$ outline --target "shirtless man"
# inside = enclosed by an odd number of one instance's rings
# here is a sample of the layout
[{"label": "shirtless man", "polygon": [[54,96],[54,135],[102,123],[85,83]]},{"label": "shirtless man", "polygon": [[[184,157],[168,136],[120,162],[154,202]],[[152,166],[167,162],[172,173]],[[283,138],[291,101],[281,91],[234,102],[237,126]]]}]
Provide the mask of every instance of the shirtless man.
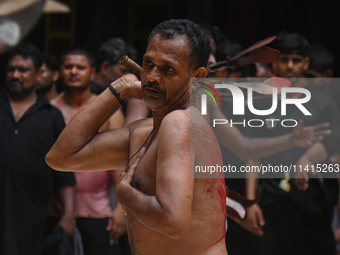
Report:
[{"label": "shirtless man", "polygon": [[[111,179],[115,180],[119,180],[120,171],[102,171],[100,172],[89,172],[75,173],[77,184],[75,188],[75,210],[76,224],[81,234],[84,248],[84,252],[88,255],[95,254],[99,254],[103,255],[114,254],[118,251],[116,246],[110,244],[126,231],[125,225],[125,218],[120,204],[113,210],[111,209],[110,198]],[[75,114],[89,102],[98,96],[92,93],[90,87],[90,82],[94,74],[91,57],[87,51],[80,49],[72,49],[63,54],[61,61],[60,74],[60,80],[65,90],[50,102],[62,112],[66,124],[70,121]],[[100,131],[117,128],[122,126],[124,122],[124,117],[122,112],[119,108],[99,130]],[[58,206],[55,199],[53,205],[50,211],[50,215],[58,217]]]},{"label": "shirtless man", "polygon": [[[68,125],[46,157],[47,163],[55,169],[62,171],[106,170],[111,169],[129,169],[116,188],[116,198],[125,207],[127,215],[127,228],[134,255],[172,254],[202,254],[206,255],[227,254],[225,243],[225,186],[223,177],[211,179],[191,178],[189,173],[197,165],[214,165],[222,163],[222,156],[215,135],[197,108],[190,106],[190,77],[204,78],[207,72],[205,68],[210,52],[209,39],[198,25],[187,20],[171,20],[162,23],[155,28],[149,38],[149,43],[144,57],[140,83],[133,74],[125,75],[114,83],[94,100],[82,109]],[[120,106],[120,102],[130,97],[141,97],[142,95],[153,115],[153,119],[144,119],[118,129],[97,133],[98,129]],[[195,133],[195,140],[190,140],[190,132]],[[190,117],[196,120],[190,128]],[[209,143],[204,142],[208,139]]]}]

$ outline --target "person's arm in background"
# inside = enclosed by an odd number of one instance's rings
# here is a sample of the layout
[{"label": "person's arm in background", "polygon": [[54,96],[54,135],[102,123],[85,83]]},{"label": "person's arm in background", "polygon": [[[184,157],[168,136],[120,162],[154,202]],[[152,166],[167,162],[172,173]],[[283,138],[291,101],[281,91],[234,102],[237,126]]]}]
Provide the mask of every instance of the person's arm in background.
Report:
[{"label": "person's arm in background", "polygon": [[68,187],[63,187],[56,190],[57,194],[61,201],[64,209],[63,214],[56,227],[60,227],[70,238],[73,238],[74,233],[76,224],[75,221],[75,209],[74,200],[75,188],[72,186],[66,186]]},{"label": "person's arm in background", "polygon": [[[301,120],[292,133],[291,133],[277,137],[269,138],[261,137],[263,138],[248,138],[242,135],[239,130],[228,123],[226,124],[217,124],[213,129],[219,141],[241,159],[247,160],[253,158],[257,158],[269,156],[290,148],[297,146],[298,147],[307,148],[317,141],[321,141],[325,135],[329,135],[331,132],[328,128],[330,124],[324,123],[307,127],[306,128]],[[215,110],[209,112],[209,119],[227,119],[218,107],[208,107]]]},{"label": "person's arm in background", "polygon": [[[106,230],[110,232],[110,239],[114,240],[118,240],[122,235],[126,233],[127,229],[126,228],[126,217],[124,214],[123,209],[120,203],[117,202],[117,204],[113,211],[108,223]],[[120,179],[120,175],[126,171],[123,170],[118,170],[114,171],[111,171],[112,181],[115,188]]]},{"label": "person's arm in background", "polygon": [[297,166],[300,166],[299,167],[295,174],[295,182],[298,189],[302,190],[306,190],[308,187],[308,183],[309,179],[308,174],[309,170],[312,170],[313,168],[312,166],[318,163],[322,163],[324,161],[328,158],[328,154],[326,149],[324,145],[321,143],[316,143],[306,151],[302,157],[297,161]]},{"label": "person's arm in background", "polygon": [[[122,236],[126,231],[126,217],[121,206],[118,202],[117,205],[113,210],[108,222],[106,229],[109,233],[110,239],[114,240],[118,240],[118,238]],[[100,129],[99,132],[100,132],[112,129],[116,129],[121,127],[125,125],[126,121],[123,112],[120,108],[108,119]],[[110,170],[111,182],[114,188],[119,181],[121,174],[125,172],[124,170]],[[116,196],[112,189],[110,190],[112,196]],[[133,99],[129,99],[129,101]]]},{"label": "person's arm in background", "polygon": [[[262,211],[260,207],[257,202],[252,205],[246,208],[246,216],[245,220],[249,231],[258,236],[262,236],[264,234],[262,229],[265,223]],[[246,176],[245,185],[245,195],[248,200],[252,200],[259,201],[259,173],[255,172],[247,172],[245,178]],[[246,165],[249,167],[256,166],[260,166],[261,159],[253,159],[247,161]]]},{"label": "person's arm in background", "polygon": [[[75,190],[76,180],[73,172],[60,172],[52,170],[51,169],[53,177],[53,188],[55,195],[51,198],[57,199],[61,206],[62,210],[61,217],[56,226],[56,228],[60,228],[71,238],[73,238],[75,230],[76,225],[75,218]],[[62,114],[58,109],[58,113],[55,119],[55,126],[53,134],[55,141],[65,127],[65,123]]]},{"label": "person's arm in background", "polygon": [[[322,163],[330,157],[337,154],[339,150],[340,138],[340,115],[338,109],[333,101],[329,101],[329,103],[324,111],[325,116],[327,117],[327,121],[329,121],[332,134],[324,138],[322,142],[315,143],[306,151],[302,157],[298,160],[297,165],[301,171],[297,171],[295,174],[295,182],[297,187],[302,190],[306,190],[308,187],[308,181],[309,179],[308,174],[308,170],[316,169],[315,164]],[[320,174],[315,172],[311,174]]]}]

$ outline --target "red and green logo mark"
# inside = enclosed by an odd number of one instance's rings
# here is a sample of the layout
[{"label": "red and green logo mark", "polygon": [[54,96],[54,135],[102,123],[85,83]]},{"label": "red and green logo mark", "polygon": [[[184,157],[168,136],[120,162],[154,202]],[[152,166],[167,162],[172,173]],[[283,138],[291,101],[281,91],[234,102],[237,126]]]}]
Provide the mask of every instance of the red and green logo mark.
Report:
[{"label": "red and green logo mark", "polygon": [[[213,100],[215,104],[215,106],[217,106],[217,102],[216,102],[215,98],[212,93],[208,90],[209,88],[217,97],[221,105],[222,105],[222,102],[220,97],[215,89],[211,86],[201,82],[197,82],[203,86],[201,87],[197,87],[200,89],[206,92]],[[207,87],[205,88],[203,87]],[[208,88],[207,90],[206,88],[207,88]]]}]

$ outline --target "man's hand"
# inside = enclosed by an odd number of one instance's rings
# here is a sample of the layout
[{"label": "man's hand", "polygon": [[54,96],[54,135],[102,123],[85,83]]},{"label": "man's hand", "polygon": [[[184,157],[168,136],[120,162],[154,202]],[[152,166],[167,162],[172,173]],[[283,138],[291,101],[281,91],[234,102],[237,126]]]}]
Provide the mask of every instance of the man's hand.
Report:
[{"label": "man's hand", "polygon": [[142,85],[141,83],[135,75],[128,73],[130,74],[126,74],[119,79],[124,79],[124,88],[120,88],[119,86],[120,84],[118,81],[120,80],[117,80],[112,83],[112,87],[113,85],[115,89],[116,88],[116,84],[119,88],[116,90],[120,91],[121,95],[123,93],[122,99],[135,98],[143,99],[142,98]]},{"label": "man's hand", "polygon": [[308,160],[304,158],[302,158],[297,162],[297,166],[299,166],[299,167],[295,174],[295,183],[298,189],[305,191],[309,186],[308,181],[309,183],[308,169],[311,169],[313,164]]},{"label": "man's hand", "polygon": [[255,204],[251,206],[246,208],[247,213],[246,215],[245,222],[247,227],[246,229],[255,235],[259,236],[263,236],[264,233],[262,229],[265,224],[265,223],[261,209],[257,203],[255,203]]},{"label": "man's hand", "polygon": [[64,215],[58,223],[57,228],[61,228],[67,235],[69,238],[73,238],[75,230],[76,223],[75,222],[75,217],[72,215]]},{"label": "man's hand", "polygon": [[[146,150],[146,149],[144,146],[139,152],[136,157],[136,159],[133,165],[128,169],[126,173],[122,173],[119,181],[115,188],[116,199],[118,203],[124,204],[122,197],[123,192],[127,191],[126,188],[131,186],[132,179],[135,171]],[[122,206],[122,207],[125,215],[125,210],[124,206]]]},{"label": "man's hand", "polygon": [[264,234],[262,228],[265,224],[261,209],[260,208],[257,204],[255,204],[251,206],[246,208],[247,212],[246,217],[242,219],[238,217],[229,217],[232,219],[238,224],[245,229],[253,234],[257,236],[263,236]]},{"label": "man's hand", "polygon": [[118,240],[126,231],[126,218],[124,215],[122,207],[119,203],[112,213],[111,217],[109,219],[108,224],[106,230],[110,232],[109,235],[111,240]]},{"label": "man's hand", "polygon": [[305,148],[309,147],[316,142],[322,141],[323,137],[323,136],[332,134],[330,129],[328,129],[329,125],[329,123],[325,123],[319,124],[312,126],[304,127],[304,123],[300,120],[298,124],[294,129],[293,135],[294,143],[295,146]]},{"label": "man's hand", "polygon": [[334,164],[340,164],[340,153],[338,153],[334,154],[334,155],[330,157],[330,161]]}]

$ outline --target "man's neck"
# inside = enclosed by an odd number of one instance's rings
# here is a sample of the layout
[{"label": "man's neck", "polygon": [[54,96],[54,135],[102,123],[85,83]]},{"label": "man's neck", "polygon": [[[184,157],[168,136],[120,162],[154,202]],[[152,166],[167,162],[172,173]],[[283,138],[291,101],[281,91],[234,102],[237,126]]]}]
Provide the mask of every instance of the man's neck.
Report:
[{"label": "man's neck", "polygon": [[94,82],[98,85],[103,88],[104,88],[108,87],[106,86],[104,78],[99,74],[96,74],[93,80],[93,82]]},{"label": "man's neck", "polygon": [[85,88],[87,89],[81,89],[67,88],[63,96],[63,100],[65,104],[72,108],[80,108],[84,105],[89,102],[89,101],[93,96],[93,95],[90,90],[90,87]]},{"label": "man's neck", "polygon": [[166,107],[163,109],[155,111],[152,111],[153,123],[154,128],[156,128],[161,122],[166,115],[173,111],[178,110],[182,110],[187,109],[190,105],[190,98],[183,98],[183,100],[180,100],[173,104],[173,105]]},{"label": "man's neck", "polygon": [[20,122],[19,121],[30,108],[36,103],[37,99],[37,95],[35,90],[33,90],[26,94],[14,94],[8,93],[9,102],[12,110],[13,116],[16,122]]},{"label": "man's neck", "polygon": [[27,93],[8,93],[8,97],[10,102],[21,104],[31,104],[31,103],[36,101],[37,97],[36,90],[33,90]]},{"label": "man's neck", "polygon": [[47,101],[50,101],[58,95],[57,89],[56,88],[56,84],[53,84],[49,90],[44,93],[45,97],[49,100]]}]

